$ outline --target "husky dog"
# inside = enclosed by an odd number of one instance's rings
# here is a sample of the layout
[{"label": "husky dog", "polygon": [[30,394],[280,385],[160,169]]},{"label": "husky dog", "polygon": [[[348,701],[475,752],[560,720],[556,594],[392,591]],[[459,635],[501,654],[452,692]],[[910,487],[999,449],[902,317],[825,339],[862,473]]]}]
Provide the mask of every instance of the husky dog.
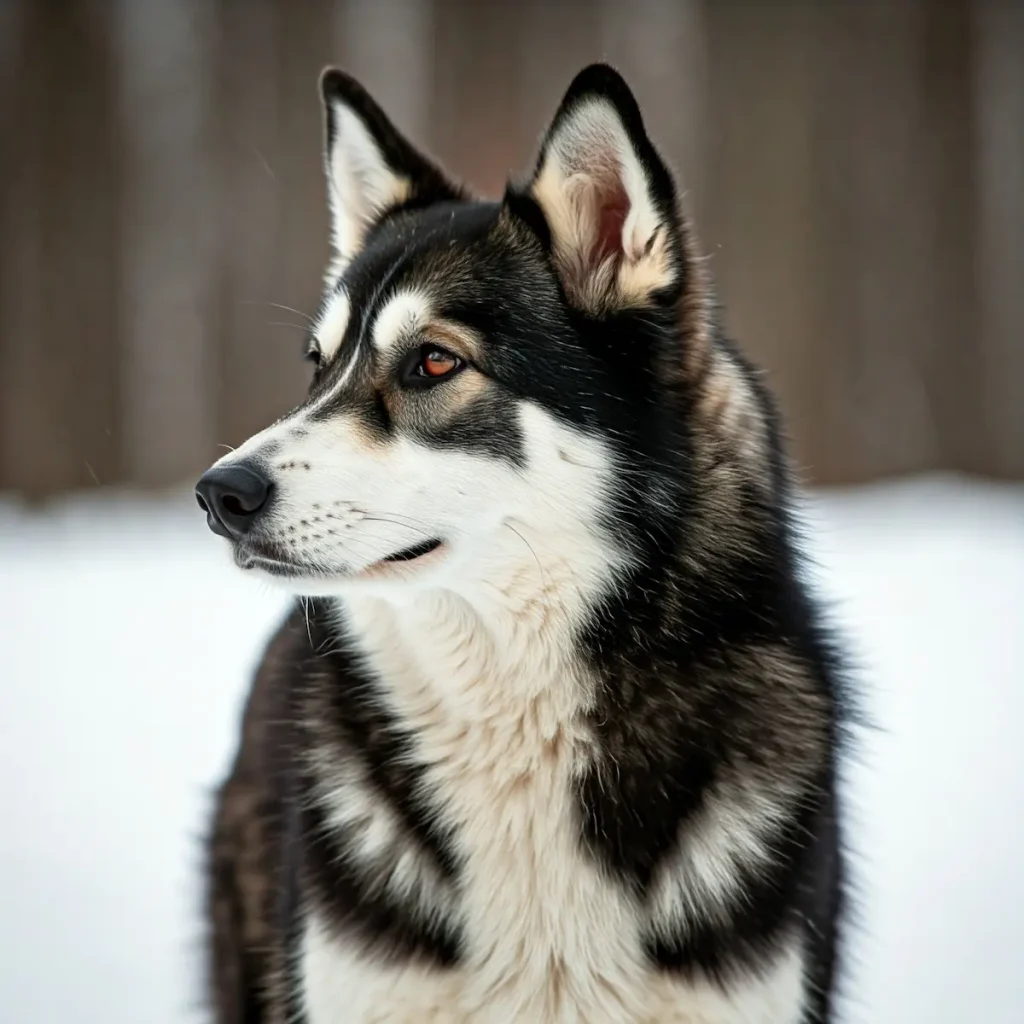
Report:
[{"label": "husky dog", "polygon": [[472,199],[399,133],[361,86],[337,69],[322,75],[333,258],[308,346],[314,378],[304,403],[215,464],[198,482],[198,501],[244,571],[276,581],[303,599],[271,643],[249,699],[237,761],[220,794],[210,849],[211,993],[218,1024],[508,1024],[820,1024],[830,1020],[843,885],[835,784],[842,725],[838,663],[803,580],[791,520],[791,486],[773,404],[758,374],[721,332],[710,285],[670,174],[648,137],[634,96],[614,69],[594,64],[576,76],[546,133],[534,169],[495,202]]}]

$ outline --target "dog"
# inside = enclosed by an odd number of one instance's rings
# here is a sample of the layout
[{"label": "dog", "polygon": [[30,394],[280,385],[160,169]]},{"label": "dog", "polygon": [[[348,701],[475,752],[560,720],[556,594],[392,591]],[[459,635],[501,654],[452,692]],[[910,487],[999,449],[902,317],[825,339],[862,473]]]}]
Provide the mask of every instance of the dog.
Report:
[{"label": "dog", "polygon": [[825,1024],[832,1019],[845,900],[837,779],[844,737],[843,660],[802,572],[791,480],[774,403],[760,375],[721,330],[711,283],[669,170],[649,138],[634,94],[614,68],[593,64],[575,76],[543,137],[532,172],[509,184],[500,202],[474,199],[404,137],[359,83],[335,68],[321,75],[332,256],[308,345],[313,381],[300,406],[215,463],[197,484],[199,504],[243,571],[281,584],[300,599],[267,650],[246,707],[237,759],[219,794],[209,849],[210,995],[217,1024],[508,1024]]}]

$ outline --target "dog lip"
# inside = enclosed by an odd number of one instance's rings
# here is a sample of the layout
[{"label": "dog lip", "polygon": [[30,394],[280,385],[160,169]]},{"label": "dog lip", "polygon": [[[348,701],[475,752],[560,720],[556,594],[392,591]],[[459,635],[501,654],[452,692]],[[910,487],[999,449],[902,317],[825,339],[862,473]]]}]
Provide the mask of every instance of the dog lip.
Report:
[{"label": "dog lip", "polygon": [[[237,566],[243,570],[260,569],[274,576],[286,578],[313,578],[331,575],[322,568],[305,564],[290,558],[277,546],[252,538],[234,546],[234,557]],[[356,578],[386,574],[392,566],[396,572],[444,548],[445,542],[440,538],[433,538],[395,552],[372,563],[354,574]],[[342,577],[352,576],[352,569],[338,570],[337,576]]]},{"label": "dog lip", "polygon": [[[273,576],[288,580],[315,579],[332,578],[331,574],[320,568],[255,552],[238,550],[236,554],[236,564],[244,571],[259,569]],[[336,574],[342,577],[349,575],[349,570],[343,570]]]},{"label": "dog lip", "polygon": [[235,546],[235,560],[237,565],[244,570],[260,568],[277,575],[285,575],[306,572],[308,568],[286,557],[277,549],[255,540],[249,540]]},{"label": "dog lip", "polygon": [[262,568],[275,573],[282,573],[288,570],[297,570],[298,566],[288,562],[246,549],[238,548],[236,552],[236,562],[240,568],[245,569]]}]

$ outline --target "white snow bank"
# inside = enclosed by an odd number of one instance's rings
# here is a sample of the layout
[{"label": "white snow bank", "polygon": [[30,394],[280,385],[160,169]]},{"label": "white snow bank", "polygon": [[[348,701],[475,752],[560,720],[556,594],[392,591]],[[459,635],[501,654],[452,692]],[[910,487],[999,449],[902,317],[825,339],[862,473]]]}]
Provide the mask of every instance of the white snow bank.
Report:
[{"label": "white snow bank", "polygon": [[[0,1024],[182,1024],[203,1019],[196,1006],[201,935],[197,866],[211,789],[233,754],[239,705],[260,648],[285,607],[285,599],[234,571],[188,494],[148,500],[102,493],[34,515],[14,505],[0,505],[0,780]],[[817,496],[807,511],[819,582],[856,650],[861,677],[871,682],[865,707],[881,729],[867,736],[850,777],[861,908],[846,1021],[868,1024],[1018,1024],[1024,1017],[1024,753],[1018,741],[1024,710],[1024,489],[940,478]]]}]

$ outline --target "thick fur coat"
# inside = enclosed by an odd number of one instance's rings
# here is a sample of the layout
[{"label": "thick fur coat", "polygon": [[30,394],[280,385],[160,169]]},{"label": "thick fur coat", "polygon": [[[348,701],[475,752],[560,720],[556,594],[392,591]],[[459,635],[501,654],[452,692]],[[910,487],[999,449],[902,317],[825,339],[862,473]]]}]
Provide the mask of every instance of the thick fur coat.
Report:
[{"label": "thick fur coat", "polygon": [[405,140],[360,86],[339,71],[325,72],[326,165],[334,254],[309,346],[315,374],[305,402],[213,466],[198,486],[200,502],[244,571],[269,576],[302,598],[269,647],[247,706],[237,762],[220,793],[210,848],[211,998],[217,1024],[507,1024],[826,1024],[836,971],[843,880],[835,785],[842,723],[837,660],[802,577],[791,514],[791,486],[774,406],[760,376],[720,331],[709,281],[668,170],[648,138],[635,99],[616,72],[598,64],[577,75],[546,133],[533,171],[496,202],[473,200]]}]

